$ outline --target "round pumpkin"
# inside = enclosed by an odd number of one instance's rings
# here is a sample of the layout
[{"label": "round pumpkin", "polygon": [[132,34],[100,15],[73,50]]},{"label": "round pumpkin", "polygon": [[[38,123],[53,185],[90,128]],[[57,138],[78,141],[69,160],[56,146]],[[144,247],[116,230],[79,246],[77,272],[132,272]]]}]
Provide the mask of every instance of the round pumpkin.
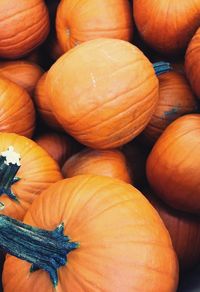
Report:
[{"label": "round pumpkin", "polygon": [[97,39],[82,44],[66,53],[58,59],[48,72],[46,80],[48,95],[51,101],[51,109],[60,123],[67,132],[81,143],[92,148],[101,149],[115,148],[126,143],[131,140],[143,130],[149,121],[157,104],[158,96],[158,80],[156,76],[152,65],[139,49],[129,43],[122,40],[110,39]]},{"label": "round pumpkin", "polygon": [[191,114],[179,118],[166,128],[166,129],[155,144],[147,160],[147,177],[149,182],[156,194],[173,207],[181,210],[196,213],[200,213],[200,171],[199,167],[200,161],[200,150],[199,146],[200,140],[200,115],[196,114]]},{"label": "round pumpkin", "polygon": [[185,57],[185,68],[187,77],[189,80],[193,89],[199,99],[200,97],[200,51],[200,27],[196,32],[188,46]]},{"label": "round pumpkin", "polygon": [[28,91],[28,93],[32,95],[37,82],[40,78],[43,73],[42,69],[37,65],[33,63],[26,61],[11,61],[9,62],[0,62],[0,75],[1,75],[16,83]]},{"label": "round pumpkin", "polygon": [[[0,214],[4,214],[21,220],[33,201],[41,192],[53,183],[63,178],[57,163],[48,155],[49,154],[33,141],[23,136],[10,133],[0,133],[0,206]],[[11,147],[10,153],[10,157],[14,159],[16,157],[20,158],[19,166],[17,168],[15,163],[11,163],[7,158],[8,165],[3,161],[2,154],[8,151],[9,147]],[[16,175],[14,172],[16,166]]]},{"label": "round pumpkin", "polygon": [[15,83],[0,75],[0,110],[1,108],[0,117],[0,132],[12,132],[29,137],[33,137],[32,136],[35,126],[35,111],[33,103],[27,91]]},{"label": "round pumpkin", "polygon": [[41,44],[45,39],[48,34],[49,30],[49,22],[48,11],[44,1],[42,0],[19,0],[21,1],[15,0],[9,1],[5,0],[1,0],[0,11],[0,57],[12,59],[14,58],[18,58],[25,55]]},{"label": "round pumpkin", "polygon": [[46,150],[53,159],[54,159],[61,167],[69,156],[70,156],[71,150],[70,142],[66,135],[54,132],[47,132],[41,134],[34,139],[38,145],[39,145]]},{"label": "round pumpkin", "polygon": [[72,156],[67,160],[63,166],[62,170],[63,176],[67,178],[82,174],[90,174],[106,176],[120,179],[128,183],[131,183],[131,179],[126,159],[122,152],[118,150],[101,150],[85,149],[80,152]]},{"label": "round pumpkin", "polygon": [[59,45],[64,52],[83,42],[99,38],[115,38],[130,41],[132,38],[133,24],[130,6],[128,0],[88,0],[84,1],[68,0],[62,0],[58,7],[56,21],[56,28]]},{"label": "round pumpkin", "polygon": [[181,270],[188,270],[194,267],[200,260],[200,218],[196,216],[180,211],[174,209],[165,204],[160,200],[152,193],[150,189],[145,189],[143,192],[147,198],[153,206],[158,212],[166,227],[169,232],[172,242],[174,248],[178,257]]},{"label": "round pumpkin", "polygon": [[[118,180],[106,177],[85,175],[63,180],[50,187],[35,200],[25,216],[24,222],[34,227],[31,232],[37,234],[37,228],[40,228],[39,234],[46,235],[44,230],[55,231],[54,233],[47,233],[47,238],[42,239],[42,243],[46,246],[45,250],[41,245],[36,249],[50,274],[55,277],[54,286],[47,272],[40,270],[30,273],[31,264],[12,256],[7,256],[4,266],[3,277],[4,292],[35,291],[43,292],[56,290],[61,291],[97,291],[122,292],[143,291],[147,292],[156,291],[175,292],[177,287],[178,271],[176,256],[172,246],[170,237],[159,216],[142,194],[136,189],[130,185]],[[55,237],[60,242],[63,235],[59,229],[63,229],[64,235],[70,237],[71,245],[77,247],[67,255],[67,263],[57,269],[57,276],[55,267],[52,259],[55,255],[48,251],[48,237],[52,243]],[[26,236],[18,237],[19,242],[27,244],[27,253],[29,253],[29,248]],[[3,228],[9,235],[9,229],[4,224]],[[32,244],[38,243],[38,236]],[[45,264],[45,257],[50,266]],[[34,264],[32,271],[37,268]],[[79,245],[72,244],[77,241]],[[62,252],[58,248],[57,253]],[[66,254],[64,257],[66,263]],[[34,258],[34,254],[30,255]]]},{"label": "round pumpkin", "polygon": [[170,71],[162,74],[162,73],[158,75],[159,83],[159,100],[155,111],[149,123],[145,129],[143,133],[143,138],[149,145],[153,145],[168,125],[181,116],[187,114],[197,111],[197,102],[193,93],[184,75],[180,73],[174,71]]},{"label": "round pumpkin", "polygon": [[158,0],[133,0],[133,11],[135,22],[141,36],[146,43],[153,48],[159,52],[166,54],[171,55],[177,54],[185,49],[186,49],[188,43],[196,30],[200,25],[200,4],[199,0],[182,0],[180,5],[180,0]]}]

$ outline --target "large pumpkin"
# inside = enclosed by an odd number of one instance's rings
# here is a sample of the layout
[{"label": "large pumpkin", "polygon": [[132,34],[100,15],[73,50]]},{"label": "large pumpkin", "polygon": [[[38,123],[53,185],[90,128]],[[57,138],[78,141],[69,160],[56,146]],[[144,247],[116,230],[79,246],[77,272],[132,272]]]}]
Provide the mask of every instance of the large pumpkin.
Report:
[{"label": "large pumpkin", "polygon": [[[57,164],[48,154],[48,153],[39,146],[33,141],[25,137],[16,134],[8,133],[0,133],[0,213],[19,219],[22,219],[30,205],[37,196],[38,195],[51,184],[63,178],[62,177],[60,170]],[[7,154],[7,160],[3,159]]]},{"label": "large pumpkin", "polygon": [[185,68],[187,76],[190,82],[192,87],[198,98],[200,98],[200,27],[196,32],[188,46],[185,57]]},{"label": "large pumpkin", "polygon": [[196,213],[200,213],[200,170],[199,166],[200,162],[200,115],[191,114],[179,118],[170,125],[167,128],[160,137],[154,146],[147,160],[147,175],[149,182],[156,194],[173,207],[182,210]]},{"label": "large pumpkin", "polygon": [[[15,242],[13,242],[14,254],[19,254],[24,260],[29,256],[30,263],[12,256],[8,256],[4,265],[3,278],[4,292],[17,292],[26,291],[36,292],[65,291],[74,292],[97,291],[122,292],[143,291],[148,292],[156,291],[175,292],[177,287],[178,271],[176,258],[169,235],[157,213],[139,191],[124,182],[106,177],[88,175],[75,177],[56,183],[41,194],[34,202],[26,215],[24,222],[33,226],[22,232],[28,227],[15,222],[19,227],[13,227],[9,219],[1,218],[0,237],[0,245],[7,243],[8,250],[12,250],[12,235],[9,241],[9,234],[15,234]],[[46,232],[41,230],[56,230],[53,232]],[[33,272],[37,269],[44,269],[30,273],[30,267]],[[34,254],[30,251],[36,246]],[[69,236],[70,240],[62,235],[64,230],[64,236]],[[72,250],[68,255],[66,261],[66,253]],[[17,236],[18,232],[22,236]]]},{"label": "large pumpkin", "polygon": [[51,103],[51,108],[56,117],[66,131],[80,142],[90,147],[100,149],[115,148],[126,143],[135,137],[144,129],[151,117],[155,108],[158,98],[158,80],[156,76],[152,65],[139,49],[127,42],[121,40],[111,39],[97,39],[82,44],[71,50],[60,57],[47,73],[46,86]]},{"label": "large pumpkin", "polygon": [[63,176],[67,178],[82,174],[91,174],[98,175],[107,176],[120,179],[128,183],[132,182],[127,163],[126,159],[122,152],[118,150],[101,150],[85,149],[80,152],[72,156],[67,160],[63,166],[62,170]]},{"label": "large pumpkin", "polygon": [[132,38],[133,24],[130,6],[128,0],[85,0],[87,1],[79,0],[62,0],[58,6],[56,22],[56,27],[58,40],[61,47],[64,52],[83,42],[93,39],[102,38],[115,38],[130,41]]},{"label": "large pumpkin", "polygon": [[176,54],[185,49],[186,49],[188,43],[196,30],[200,25],[200,0],[181,0],[181,6],[179,0],[134,0],[133,3],[133,10],[135,22],[140,34],[144,40],[146,42],[153,48],[162,53],[171,55]]},{"label": "large pumpkin", "polygon": [[32,136],[35,126],[35,112],[32,100],[26,90],[21,87],[15,83],[1,76],[0,77],[0,132],[12,132],[29,137],[33,137]]},{"label": "large pumpkin", "polygon": [[28,53],[44,41],[49,31],[49,22],[48,11],[46,6],[43,0],[14,0],[10,1],[6,0],[1,0],[0,11],[0,57],[9,58],[17,58],[22,56]]}]

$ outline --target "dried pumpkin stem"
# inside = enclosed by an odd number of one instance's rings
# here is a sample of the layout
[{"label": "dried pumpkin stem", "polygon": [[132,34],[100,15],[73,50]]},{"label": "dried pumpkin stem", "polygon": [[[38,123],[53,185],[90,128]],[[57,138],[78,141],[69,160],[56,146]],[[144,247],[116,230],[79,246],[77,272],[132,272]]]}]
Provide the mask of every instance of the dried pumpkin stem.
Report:
[{"label": "dried pumpkin stem", "polygon": [[64,223],[60,224],[55,230],[51,231],[44,230],[39,228],[28,225],[4,215],[0,215],[0,247],[6,252],[10,254],[28,262],[32,264],[30,271],[33,272],[40,269],[45,270],[49,275],[54,287],[56,287],[58,283],[58,278],[57,269],[62,266],[66,265],[67,261],[67,254],[71,251],[79,247],[79,243],[69,241],[69,237],[64,235]]},{"label": "dried pumpkin stem", "polygon": [[164,73],[168,72],[172,70],[172,67],[170,63],[161,61],[159,62],[157,62],[153,64],[154,69],[157,76]]}]

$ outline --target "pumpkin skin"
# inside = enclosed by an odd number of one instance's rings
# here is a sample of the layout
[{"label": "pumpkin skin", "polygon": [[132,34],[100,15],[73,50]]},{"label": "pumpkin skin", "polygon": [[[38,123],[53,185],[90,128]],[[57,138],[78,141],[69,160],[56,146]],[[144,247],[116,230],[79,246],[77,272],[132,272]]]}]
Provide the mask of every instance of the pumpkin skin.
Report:
[{"label": "pumpkin skin", "polygon": [[190,0],[192,1],[185,0],[181,1],[181,5],[179,0],[170,1],[172,0],[133,0],[133,11],[135,22],[141,36],[148,45],[159,52],[169,55],[177,54],[185,49],[196,30],[200,25],[200,4],[199,0]]},{"label": "pumpkin skin", "polygon": [[158,75],[159,83],[159,100],[155,111],[149,123],[143,132],[143,136],[145,140],[149,145],[153,145],[168,125],[181,116],[187,114],[197,111],[197,102],[193,93],[186,79],[183,74],[173,71],[172,71]]},{"label": "pumpkin skin", "polygon": [[70,156],[71,150],[70,142],[66,135],[54,132],[48,132],[50,133],[45,133],[41,134],[35,138],[36,143],[46,150],[53,159],[54,159],[61,167],[69,156]]},{"label": "pumpkin skin", "polygon": [[200,213],[200,188],[199,181],[200,177],[199,166],[200,148],[199,150],[200,136],[200,115],[196,114],[191,114],[179,118],[170,125],[166,129],[155,144],[147,160],[147,177],[149,182],[156,194],[162,198],[167,203],[174,208],[194,213]]},{"label": "pumpkin skin", "polygon": [[33,63],[26,61],[11,61],[9,62],[0,62],[0,75],[1,75],[16,83],[28,91],[28,93],[32,95],[37,82],[40,78],[43,73],[43,70],[37,65]]},{"label": "pumpkin skin", "polygon": [[83,42],[99,38],[115,38],[130,41],[132,38],[133,28],[133,24],[130,6],[127,0],[106,0],[92,0],[94,1],[86,0],[62,0],[58,7],[56,21],[56,28],[58,41],[63,53]]},{"label": "pumpkin skin", "polygon": [[32,100],[26,90],[21,87],[13,82],[1,76],[0,79],[0,106],[1,110],[0,115],[0,132],[13,132],[28,137],[32,137],[35,126],[35,111]]},{"label": "pumpkin skin", "polygon": [[25,137],[16,134],[8,133],[0,133],[0,152],[5,151],[10,145],[14,147],[15,151],[21,155],[21,166],[18,171],[17,175],[20,179],[18,182],[12,185],[12,190],[17,197],[19,201],[19,203],[11,199],[5,194],[0,196],[0,202],[4,204],[5,208],[2,210],[0,210],[0,213],[10,216],[17,219],[22,220],[27,210],[30,206],[33,201],[43,190],[47,188],[53,183],[63,178],[57,163],[48,155],[49,154],[33,141]]},{"label": "pumpkin skin", "polygon": [[157,198],[152,193],[150,189],[147,189],[142,192],[147,198],[153,206],[158,212],[166,227],[169,232],[172,242],[174,248],[178,257],[181,270],[188,270],[192,268],[199,262],[200,258],[200,218],[196,216],[173,209],[165,204]]},{"label": "pumpkin skin", "polygon": [[51,101],[51,108],[56,117],[65,130],[68,133],[81,143],[92,148],[99,149],[106,149],[115,148],[126,143],[131,140],[143,130],[150,119],[156,106],[158,98],[158,80],[156,76],[152,65],[139,49],[127,42],[121,40],[111,39],[97,39],[82,44],[71,50],[60,57],[47,73],[47,87],[48,95]]},{"label": "pumpkin skin", "polygon": [[14,58],[18,58],[27,54],[42,43],[48,35],[49,31],[49,22],[48,11],[46,6],[43,0],[28,0],[12,1],[2,0],[0,8],[0,57],[12,59]]},{"label": "pumpkin skin", "polygon": [[200,98],[200,80],[199,76],[200,72],[200,27],[196,32],[188,46],[185,57],[185,68],[186,74],[190,82],[192,87],[198,98]]},{"label": "pumpkin skin", "polygon": [[118,150],[101,150],[85,149],[80,152],[72,156],[67,160],[63,166],[62,170],[63,176],[67,178],[83,174],[90,174],[106,176],[115,178],[120,179],[128,183],[131,183],[131,179],[126,159],[122,152]]},{"label": "pumpkin skin", "polygon": [[[130,185],[118,180],[105,177],[84,175],[86,176],[78,176],[58,182],[49,188],[36,199],[26,214],[24,221],[31,225],[50,230],[62,222],[64,223],[64,234],[80,243],[80,247],[68,254],[67,265],[58,269],[58,279],[57,291],[103,291],[113,292],[118,291],[128,292],[135,291],[156,291],[175,292],[177,287],[178,269],[176,258],[169,235],[157,213],[139,191]],[[3,273],[3,280],[4,292],[18,291],[46,292],[54,289],[47,273],[40,270],[30,274],[30,264],[11,256],[7,256]]]}]

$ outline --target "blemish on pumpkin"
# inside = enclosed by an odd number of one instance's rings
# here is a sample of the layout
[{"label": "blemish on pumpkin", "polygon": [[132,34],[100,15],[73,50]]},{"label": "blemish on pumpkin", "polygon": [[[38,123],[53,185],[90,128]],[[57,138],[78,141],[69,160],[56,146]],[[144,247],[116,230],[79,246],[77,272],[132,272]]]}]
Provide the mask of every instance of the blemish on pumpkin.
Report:
[{"label": "blemish on pumpkin", "polygon": [[1,202],[0,203],[0,211],[4,209],[5,208],[5,204]]},{"label": "blemish on pumpkin", "polygon": [[68,27],[66,31],[67,37],[70,37],[71,33],[69,28]]},{"label": "blemish on pumpkin", "polygon": [[169,117],[177,113],[178,113],[178,107],[173,107],[171,110],[167,111],[164,112],[165,117]]},{"label": "blemish on pumpkin", "polygon": [[92,80],[92,84],[95,89],[96,87],[96,81],[93,73],[90,73],[90,75]]}]

